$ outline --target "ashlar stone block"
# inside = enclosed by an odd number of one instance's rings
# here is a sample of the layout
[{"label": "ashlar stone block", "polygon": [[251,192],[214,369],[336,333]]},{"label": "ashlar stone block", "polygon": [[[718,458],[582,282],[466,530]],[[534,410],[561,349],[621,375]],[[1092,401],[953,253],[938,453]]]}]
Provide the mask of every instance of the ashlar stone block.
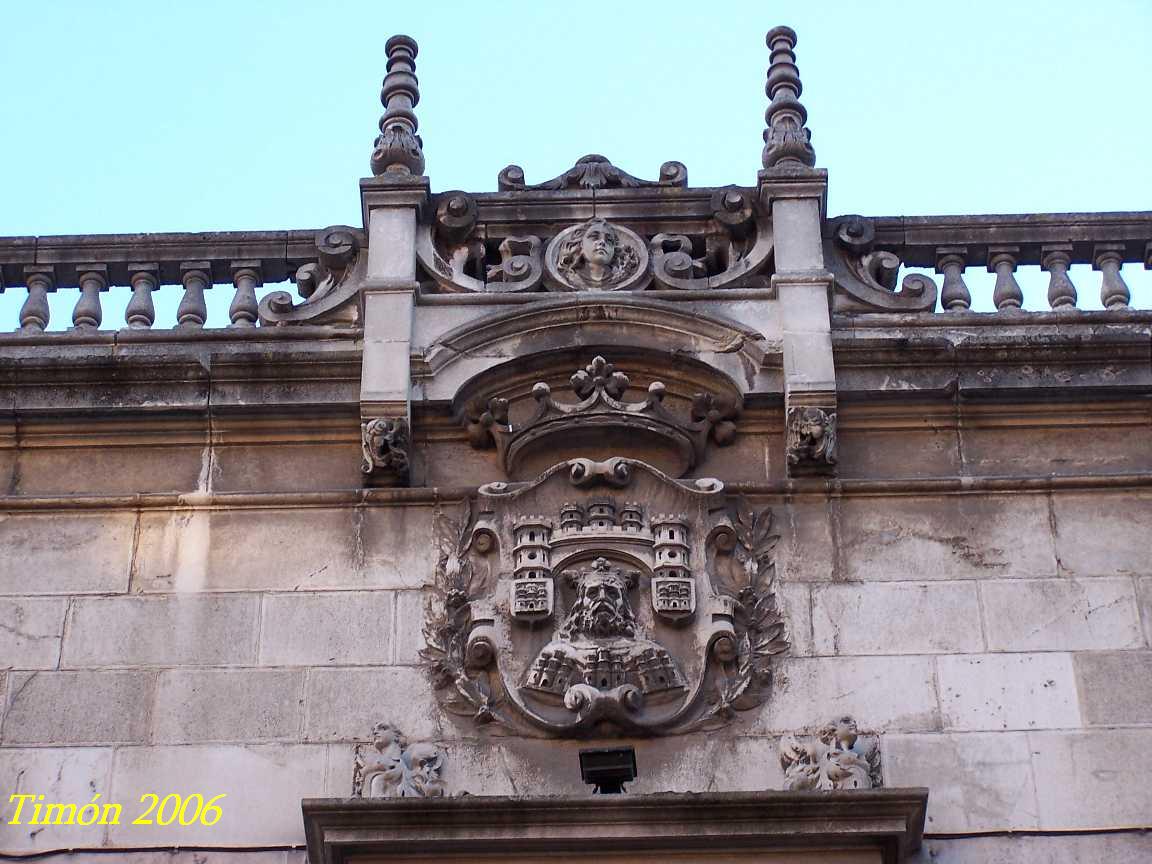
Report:
[{"label": "ashlar stone block", "polygon": [[257,630],[260,598],[255,595],[216,594],[176,594],[165,596],[132,596],[76,599],[63,651],[62,666],[70,667],[160,665],[215,665],[254,664],[256,657]]},{"label": "ashlar stone block", "polygon": [[1075,732],[1027,732],[1035,775],[1039,812],[1039,828],[1043,830],[1080,830],[1147,827],[1152,809],[1152,788],[1146,781],[1146,768],[1142,756],[1152,748],[1152,728],[1098,730]]},{"label": "ashlar stone block", "polygon": [[1092,576],[1124,574],[1147,574],[1150,568],[1147,538],[1152,534],[1152,494],[1129,491],[1117,492],[1071,493],[1053,494],[1052,501],[1055,529],[1056,549],[1062,569],[1070,574]]},{"label": "ashlar stone block", "polygon": [[813,587],[812,619],[815,649],[820,654],[913,654],[982,651],[983,646],[976,584],[970,581],[919,583],[910,582],[818,585]]},{"label": "ashlar stone block", "polygon": [[4,744],[81,744],[136,743],[147,740],[155,674],[143,671],[71,671],[67,672],[10,672],[8,707],[0,737]]},{"label": "ashlar stone block", "polygon": [[1109,725],[1152,724],[1152,651],[1120,651],[1116,652],[1090,652],[1074,654],[1073,660],[1079,687],[1081,710],[1088,725]]},{"label": "ashlar stone block", "polygon": [[59,660],[64,618],[68,602],[66,598],[12,598],[0,597],[0,667],[20,669],[54,669]]},{"label": "ashlar stone block", "polygon": [[[305,694],[305,739],[311,741],[368,741],[373,725],[379,722],[388,722],[400,729],[413,740],[425,740],[453,734],[451,729],[445,730],[441,723],[451,718],[438,709],[428,675],[421,669],[410,667],[382,667],[374,668],[313,669],[308,671]],[[471,724],[465,728],[470,734],[476,728]]]},{"label": "ashlar stone block", "polygon": [[1021,830],[1035,830],[1038,826],[1038,811],[1027,732],[999,732],[921,735],[887,734],[882,738],[885,784],[891,788],[925,786],[931,788],[925,832],[933,834]]},{"label": "ashlar stone block", "polygon": [[271,594],[264,597],[260,661],[263,665],[335,666],[340,665],[378,665],[392,662],[392,636],[394,629],[394,600],[392,592],[341,591],[343,592]]},{"label": "ashlar stone block", "polygon": [[1125,578],[1099,578],[989,581],[981,585],[988,643],[991,650],[1016,651],[1081,650],[1142,647],[1143,643],[1133,580]]},{"label": "ashlar stone block", "polygon": [[18,803],[10,800],[12,794],[44,794],[44,801],[55,803],[91,802],[94,794],[101,793],[100,803],[110,803],[109,790],[114,749],[73,747],[51,748],[0,748],[0,828],[0,849],[9,854],[29,854],[64,848],[101,846],[105,826],[99,825],[28,825],[32,805],[26,804],[18,826],[12,823]]},{"label": "ashlar stone block", "polygon": [[985,579],[999,577],[1056,576],[1056,563],[1046,498],[1041,495],[926,496],[846,498],[841,502],[836,535],[843,559],[842,578],[859,581],[953,579]]},{"label": "ashlar stone block", "polygon": [[1088,834],[1084,835],[927,838],[919,854],[910,860],[910,864],[1029,864],[1033,862],[1048,864],[1145,864],[1152,859],[1152,833],[1134,832],[1130,834]]},{"label": "ashlar stone block", "polygon": [[857,720],[861,729],[871,731],[918,731],[940,729],[940,718],[931,657],[878,657],[845,657],[785,658],[778,664],[772,692],[754,727],[757,732],[784,733],[819,727],[835,716],[851,715]]},{"label": "ashlar stone block", "polygon": [[358,551],[360,547],[355,508],[191,510],[143,514],[133,579],[134,589],[150,592],[276,590],[359,587],[365,583]]},{"label": "ashlar stone block", "polygon": [[5,551],[0,557],[0,594],[68,594],[121,592],[127,590],[133,543],[136,514],[129,512],[40,512],[0,514],[0,547]]},{"label": "ashlar stone block", "polygon": [[975,730],[1075,728],[1081,725],[1076,686],[1071,657],[1064,653],[1041,653],[1037,654],[981,654],[939,657],[936,661],[943,725],[946,730]]},{"label": "ashlar stone block", "polygon": [[211,847],[304,845],[300,806],[301,798],[324,797],[326,750],[325,745],[279,744],[245,745],[215,745],[129,747],[118,749],[113,772],[110,799],[126,803],[139,801],[141,794],[163,790],[196,790],[207,798],[222,793],[228,796],[218,801],[223,815],[214,826],[159,826],[131,825],[127,819],[108,829],[108,844],[131,847],[207,846]]},{"label": "ashlar stone block", "polygon": [[300,670],[274,669],[175,669],[162,672],[158,682],[153,724],[153,741],[159,743],[197,743],[215,741],[256,742],[275,740],[300,740],[304,699],[303,692],[304,672]]}]

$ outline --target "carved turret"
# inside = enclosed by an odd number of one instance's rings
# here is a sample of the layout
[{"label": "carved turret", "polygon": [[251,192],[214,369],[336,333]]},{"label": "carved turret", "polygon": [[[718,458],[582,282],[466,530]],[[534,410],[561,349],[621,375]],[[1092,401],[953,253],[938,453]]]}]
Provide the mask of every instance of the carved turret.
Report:
[{"label": "carved turret", "polygon": [[765,115],[767,127],[763,135],[765,143],[762,158],[764,168],[815,166],[815,154],[810,142],[810,131],[805,127],[807,111],[798,99],[802,92],[802,85],[795,59],[794,49],[797,39],[796,32],[787,26],[772,28],[766,36],[766,42],[771,51],[766,90],[771,101]]},{"label": "carved turret", "polygon": [[387,69],[381,92],[381,101],[385,111],[379,122],[380,134],[375,141],[371,161],[371,169],[374,176],[390,173],[405,175],[423,175],[425,165],[421,137],[417,135],[418,121],[413,109],[419,102],[418,80],[415,74],[415,58],[418,52],[417,43],[409,36],[397,35],[388,40],[385,47],[388,56]]}]

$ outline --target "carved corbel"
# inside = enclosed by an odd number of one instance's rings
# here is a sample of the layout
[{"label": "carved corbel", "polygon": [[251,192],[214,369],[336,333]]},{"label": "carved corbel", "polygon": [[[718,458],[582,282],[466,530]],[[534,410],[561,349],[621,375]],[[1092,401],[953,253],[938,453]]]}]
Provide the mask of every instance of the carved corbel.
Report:
[{"label": "carved corbel", "polygon": [[404,485],[408,482],[410,463],[410,437],[408,420],[404,418],[375,418],[363,422],[361,428],[362,433],[363,473],[388,485]]},{"label": "carved corbel", "polygon": [[265,325],[308,324],[353,324],[359,319],[359,309],[356,300],[362,280],[362,263],[360,253],[363,243],[363,232],[348,226],[338,225],[323,229],[316,236],[317,261],[303,265],[297,271],[295,278],[297,290],[305,302],[295,305],[291,294],[285,291],[272,292],[263,298],[259,305],[259,319]]},{"label": "carved corbel", "polygon": [[837,450],[837,415],[835,407],[823,407],[802,405],[787,408],[787,459],[790,474],[829,474],[835,471],[838,457]]},{"label": "carved corbel", "polygon": [[841,216],[833,222],[831,238],[825,240],[825,260],[835,279],[835,293],[833,299],[833,312],[924,312],[935,310],[938,291],[935,281],[922,274],[907,274],[897,289],[897,279],[901,264],[900,258],[891,252],[875,249],[875,227],[872,220],[856,215]]}]

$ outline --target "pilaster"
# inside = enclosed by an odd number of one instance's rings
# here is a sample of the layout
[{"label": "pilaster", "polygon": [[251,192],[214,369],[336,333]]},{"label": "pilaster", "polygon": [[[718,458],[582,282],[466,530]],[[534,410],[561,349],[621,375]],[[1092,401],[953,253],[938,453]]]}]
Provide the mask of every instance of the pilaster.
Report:
[{"label": "pilaster", "polygon": [[774,27],[765,39],[771,54],[765,93],[771,100],[765,116],[764,148],[758,186],[761,207],[771,214],[776,269],[772,279],[779,301],[782,322],[787,436],[786,455],[789,474],[834,473],[836,463],[836,380],[831,341],[829,307],[833,278],[825,266],[822,243],[822,224],[826,214],[827,171],[815,168],[815,154],[807,126],[807,112],[799,100],[803,88],[795,60],[796,33],[789,27]]}]

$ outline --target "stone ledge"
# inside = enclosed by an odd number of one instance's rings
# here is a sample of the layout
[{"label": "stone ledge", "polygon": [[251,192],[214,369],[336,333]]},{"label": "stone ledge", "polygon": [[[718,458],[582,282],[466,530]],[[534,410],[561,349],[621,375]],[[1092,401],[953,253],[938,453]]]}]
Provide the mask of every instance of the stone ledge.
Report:
[{"label": "stone ledge", "polygon": [[493,853],[503,860],[551,855],[582,856],[594,849],[598,855],[627,851],[630,860],[661,860],[671,851],[694,851],[703,858],[720,853],[726,862],[774,852],[859,849],[864,854],[859,861],[902,862],[921,845],[928,792],[925,788],[823,793],[786,792],[671,794],[577,798],[480,797],[429,799],[305,799],[302,803],[310,860],[315,864],[344,864],[418,852],[427,861]]}]

